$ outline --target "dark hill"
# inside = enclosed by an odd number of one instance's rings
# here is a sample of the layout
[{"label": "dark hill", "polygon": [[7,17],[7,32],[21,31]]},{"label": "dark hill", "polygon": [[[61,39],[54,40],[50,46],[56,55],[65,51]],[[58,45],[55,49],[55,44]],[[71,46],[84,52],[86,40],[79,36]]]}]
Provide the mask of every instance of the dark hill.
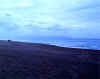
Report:
[{"label": "dark hill", "polygon": [[100,51],[98,50],[78,49],[74,48],[67,48],[50,45],[34,43],[30,43],[18,42],[12,41],[8,40],[10,41],[0,41],[0,79],[100,79]]}]

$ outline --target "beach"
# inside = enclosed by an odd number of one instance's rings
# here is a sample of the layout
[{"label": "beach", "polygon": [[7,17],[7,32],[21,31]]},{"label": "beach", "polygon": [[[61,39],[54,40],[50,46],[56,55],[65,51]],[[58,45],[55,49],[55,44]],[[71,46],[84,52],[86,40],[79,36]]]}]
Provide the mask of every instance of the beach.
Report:
[{"label": "beach", "polygon": [[52,45],[43,44],[39,43],[29,43],[25,42],[9,41],[2,41],[4,40],[0,41],[0,79],[100,79],[100,50],[81,49],[77,48],[71,48],[63,47]]}]

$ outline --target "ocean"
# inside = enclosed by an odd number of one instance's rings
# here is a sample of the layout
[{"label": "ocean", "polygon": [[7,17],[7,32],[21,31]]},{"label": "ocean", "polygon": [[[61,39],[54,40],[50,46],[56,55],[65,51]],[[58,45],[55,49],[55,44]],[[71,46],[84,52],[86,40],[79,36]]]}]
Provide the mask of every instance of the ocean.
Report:
[{"label": "ocean", "polygon": [[78,48],[89,49],[93,49],[100,50],[100,40],[96,39],[72,39],[68,40],[65,40],[53,41],[47,43],[51,44],[64,47]]},{"label": "ocean", "polygon": [[93,49],[100,50],[100,39],[69,39],[67,40],[41,40],[37,41],[39,40],[35,41],[35,39],[33,42],[43,43],[47,44],[60,46],[65,47],[77,48],[81,48],[85,49],[83,48],[88,49]]},{"label": "ocean", "polygon": [[41,43],[53,45],[64,47],[77,48],[89,49],[93,49],[100,50],[100,39],[58,39],[60,40],[56,39],[35,39],[33,40],[23,40],[26,41],[36,43]]}]

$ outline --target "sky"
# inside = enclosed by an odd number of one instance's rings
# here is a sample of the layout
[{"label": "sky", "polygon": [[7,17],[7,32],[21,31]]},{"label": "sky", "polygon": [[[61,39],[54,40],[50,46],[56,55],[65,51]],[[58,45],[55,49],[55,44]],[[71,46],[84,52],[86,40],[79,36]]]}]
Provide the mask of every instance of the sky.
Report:
[{"label": "sky", "polygon": [[11,39],[18,40],[16,39],[24,40],[33,39],[36,37],[54,37],[78,38],[93,38],[99,39],[100,37],[100,0],[0,0],[0,39]]}]

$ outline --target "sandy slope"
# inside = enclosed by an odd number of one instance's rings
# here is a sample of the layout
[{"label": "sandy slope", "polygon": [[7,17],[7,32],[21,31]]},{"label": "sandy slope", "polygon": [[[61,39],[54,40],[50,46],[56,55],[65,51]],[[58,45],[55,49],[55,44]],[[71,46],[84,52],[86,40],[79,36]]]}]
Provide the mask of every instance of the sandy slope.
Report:
[{"label": "sandy slope", "polygon": [[0,79],[100,79],[100,51],[98,50],[91,50],[83,49],[67,48],[50,45],[41,44],[31,43],[18,42],[10,41],[12,42],[4,41],[0,41]]}]

